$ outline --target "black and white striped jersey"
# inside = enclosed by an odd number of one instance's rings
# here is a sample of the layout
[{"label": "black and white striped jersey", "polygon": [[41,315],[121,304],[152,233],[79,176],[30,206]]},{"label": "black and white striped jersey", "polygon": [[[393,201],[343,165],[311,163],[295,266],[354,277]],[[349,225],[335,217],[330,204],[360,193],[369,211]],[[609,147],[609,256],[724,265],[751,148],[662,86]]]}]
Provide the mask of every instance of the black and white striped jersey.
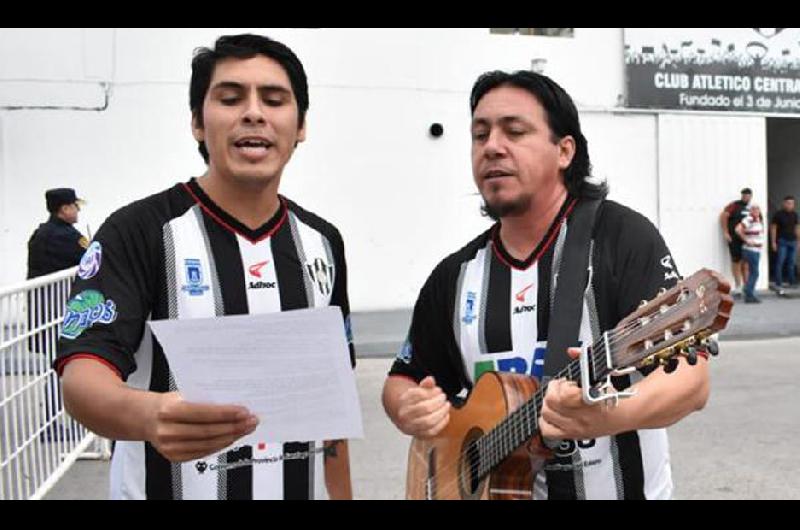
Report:
[{"label": "black and white striped jersey", "polygon": [[[227,315],[265,313],[331,305],[339,306],[343,313],[353,366],[355,361],[350,330],[345,257],[342,238],[334,226],[281,196],[279,212],[263,226],[253,231],[216,206],[193,179],[123,208],[107,218],[82,260],[63,324],[56,367],[60,371],[67,360],[80,355],[94,356],[117,371],[133,387],[162,393],[176,389],[164,352],[145,324],[147,320],[200,318]],[[111,468],[111,498],[158,499],[300,499],[326,498],[322,441],[280,444],[266,439],[259,444],[243,446],[213,459],[172,465],[147,442],[117,441]],[[310,459],[270,459],[307,450],[316,455]]]},{"label": "black and white striped jersey", "polygon": [[[450,398],[462,397],[484,371],[516,372],[542,378],[547,357],[547,337],[554,292],[553,271],[557,269],[576,199],[568,198],[537,249],[524,261],[515,260],[503,247],[497,224],[438,264],[421,290],[415,306],[408,337],[389,373],[407,376],[419,381],[430,373]],[[671,287],[680,279],[671,255],[658,231],[645,217],[611,200],[600,204],[592,237],[592,283],[585,296],[580,335],[581,344],[591,344],[638,306],[641,300],[654,297],[661,287]],[[534,498],[670,498],[672,487],[666,430],[658,429],[637,431],[591,440],[564,441],[535,482]],[[644,375],[637,373],[614,381],[622,389]]]}]

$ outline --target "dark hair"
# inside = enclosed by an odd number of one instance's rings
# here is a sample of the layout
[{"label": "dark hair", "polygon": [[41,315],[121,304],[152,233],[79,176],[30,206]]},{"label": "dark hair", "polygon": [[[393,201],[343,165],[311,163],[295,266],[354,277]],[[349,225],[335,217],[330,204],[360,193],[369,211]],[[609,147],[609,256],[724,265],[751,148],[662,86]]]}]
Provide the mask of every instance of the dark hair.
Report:
[{"label": "dark hair", "polygon": [[[215,66],[222,59],[231,57],[246,59],[258,55],[264,55],[278,62],[285,70],[289,78],[298,105],[298,126],[302,127],[309,102],[307,78],[302,63],[292,50],[283,44],[264,36],[248,34],[222,36],[217,39],[213,48],[202,47],[195,50],[192,62],[192,72],[190,84],[190,109],[197,118],[199,125],[203,125],[202,107],[205,96],[209,89]],[[209,155],[204,142],[199,141],[198,149],[207,164],[209,161]]]},{"label": "dark hair", "polygon": [[796,198],[792,195],[786,195],[783,200],[785,201],[790,200],[794,201],[795,199]]},{"label": "dark hair", "polygon": [[752,190],[749,188],[743,188],[740,193],[743,194],[747,194],[752,195]]},{"label": "dark hair", "polygon": [[599,193],[603,195],[608,191],[604,184],[601,189],[596,189],[598,185],[583,181],[591,174],[591,163],[588,150],[588,143],[581,131],[577,108],[572,99],[561,86],[548,77],[531,71],[518,71],[511,73],[500,71],[491,71],[483,74],[478,78],[473,86],[470,97],[470,107],[473,114],[481,98],[490,91],[501,86],[508,85],[526,90],[534,96],[544,108],[547,121],[554,137],[550,139],[555,143],[565,136],[572,136],[575,142],[576,148],[572,161],[564,172],[564,183],[569,193],[575,196],[595,196]]}]

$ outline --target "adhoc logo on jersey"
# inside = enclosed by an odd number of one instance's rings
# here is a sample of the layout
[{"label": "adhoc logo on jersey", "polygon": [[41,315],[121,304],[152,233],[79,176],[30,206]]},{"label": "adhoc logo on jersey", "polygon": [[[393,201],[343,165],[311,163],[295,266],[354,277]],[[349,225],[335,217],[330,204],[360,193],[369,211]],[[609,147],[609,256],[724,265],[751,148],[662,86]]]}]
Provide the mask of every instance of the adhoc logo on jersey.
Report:
[{"label": "adhoc logo on jersey", "polygon": [[79,264],[77,275],[82,279],[87,280],[95,276],[99,271],[102,260],[102,248],[100,242],[94,240],[88,248],[82,257]]},{"label": "adhoc logo on jersey", "polygon": [[[262,281],[252,281],[248,282],[248,287],[251,289],[269,289],[276,288],[276,281]],[[254,264],[248,267],[248,271],[251,276],[261,279],[262,277],[262,268],[268,264],[269,260]]]},{"label": "adhoc logo on jersey", "polygon": [[75,339],[87,329],[96,323],[111,324],[117,317],[116,304],[110,299],[106,300],[103,294],[95,290],[87,290],[79,293],[67,302],[67,308],[60,336],[67,339]]},{"label": "adhoc logo on jersey", "polygon": [[530,305],[525,305],[527,294],[534,284],[530,284],[515,294],[515,298],[517,302],[522,302],[522,305],[518,305],[513,308],[513,314],[517,315],[522,313],[535,312],[536,310],[536,304]]},{"label": "adhoc logo on jersey", "polygon": [[182,286],[181,290],[192,296],[202,296],[209,288],[208,284],[204,284],[204,278],[202,264],[199,259],[190,259],[184,259],[186,285]]},{"label": "adhoc logo on jersey", "polygon": [[316,285],[319,291],[323,295],[331,294],[333,278],[333,266],[329,264],[321,258],[317,258],[312,261],[306,262],[306,269],[311,279]]},{"label": "adhoc logo on jersey", "polygon": [[261,269],[269,263],[269,260],[265,260],[267,261],[260,262],[252,265],[248,268],[249,274],[258,278],[262,278]]}]

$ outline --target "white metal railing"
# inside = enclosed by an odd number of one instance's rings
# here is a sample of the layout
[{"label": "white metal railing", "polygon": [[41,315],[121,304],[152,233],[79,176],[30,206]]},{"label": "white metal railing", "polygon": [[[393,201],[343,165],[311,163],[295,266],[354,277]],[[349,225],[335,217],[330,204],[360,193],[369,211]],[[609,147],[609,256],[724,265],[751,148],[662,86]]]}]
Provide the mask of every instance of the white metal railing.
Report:
[{"label": "white metal railing", "polygon": [[51,367],[55,357],[57,340],[76,267],[57,272],[0,289],[0,499],[41,499],[78,458],[108,459],[110,455],[110,442],[96,436],[68,415],[64,409],[58,377]]}]

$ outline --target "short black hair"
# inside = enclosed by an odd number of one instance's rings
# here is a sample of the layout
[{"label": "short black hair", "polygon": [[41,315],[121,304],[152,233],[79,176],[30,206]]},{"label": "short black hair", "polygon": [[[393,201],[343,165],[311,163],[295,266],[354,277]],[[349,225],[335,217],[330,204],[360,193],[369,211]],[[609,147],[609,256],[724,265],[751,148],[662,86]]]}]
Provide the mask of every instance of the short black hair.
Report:
[{"label": "short black hair", "polygon": [[747,194],[751,195],[753,194],[751,189],[749,188],[743,188],[740,193],[743,194]]},{"label": "short black hair", "polygon": [[[190,109],[197,118],[199,126],[203,126],[203,116],[202,112],[203,102],[209,89],[215,66],[222,59],[231,57],[245,59],[259,55],[263,55],[276,61],[283,67],[289,78],[298,105],[298,127],[302,127],[309,104],[308,86],[307,79],[302,63],[292,50],[282,43],[264,36],[249,34],[219,36],[212,48],[202,47],[195,50],[192,62],[192,72],[190,84]],[[198,149],[207,165],[209,156],[205,143],[201,141],[198,144]]]},{"label": "short black hair", "polygon": [[481,98],[490,91],[501,86],[508,85],[526,90],[532,94],[544,108],[547,121],[554,137],[551,141],[555,143],[565,136],[572,136],[576,145],[575,153],[569,166],[564,172],[564,183],[569,193],[576,197],[585,196],[595,196],[599,193],[603,195],[608,191],[604,183],[601,190],[595,189],[597,187],[585,181],[586,177],[590,176],[592,167],[588,150],[588,142],[582,133],[577,109],[571,97],[561,86],[547,76],[530,71],[521,70],[511,73],[497,70],[481,74],[473,85],[470,97],[470,109],[473,114]]},{"label": "short black hair", "polygon": [[791,195],[786,195],[783,200],[785,201],[790,200],[795,200],[795,196]]}]

